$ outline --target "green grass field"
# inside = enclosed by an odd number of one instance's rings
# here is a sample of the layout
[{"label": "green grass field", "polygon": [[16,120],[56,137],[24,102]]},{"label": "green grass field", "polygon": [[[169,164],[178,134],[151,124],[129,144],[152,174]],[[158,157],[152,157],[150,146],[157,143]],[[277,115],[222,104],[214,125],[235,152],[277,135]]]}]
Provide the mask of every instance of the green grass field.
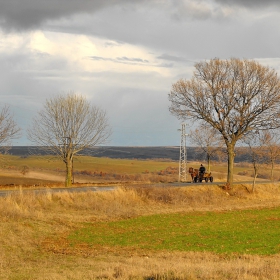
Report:
[{"label": "green grass field", "polygon": [[110,246],[151,250],[184,251],[201,251],[217,253],[224,253],[228,254],[232,253],[249,254],[268,255],[280,253],[280,242],[279,238],[280,220],[280,208],[273,209],[264,209],[227,212],[187,213],[180,213],[164,215],[157,215],[138,217],[133,219],[120,221],[85,224],[83,228],[70,234],[68,238],[73,246],[78,243],[85,243],[91,246],[102,246],[106,247]]}]

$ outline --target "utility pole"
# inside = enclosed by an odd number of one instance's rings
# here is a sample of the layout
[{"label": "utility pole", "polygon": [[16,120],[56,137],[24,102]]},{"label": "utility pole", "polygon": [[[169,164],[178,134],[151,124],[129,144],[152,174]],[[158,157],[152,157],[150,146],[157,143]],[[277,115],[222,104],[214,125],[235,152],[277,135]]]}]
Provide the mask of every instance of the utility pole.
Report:
[{"label": "utility pole", "polygon": [[180,148],[179,167],[179,178],[178,180],[179,182],[186,181],[187,177],[186,168],[187,163],[187,159],[186,140],[186,124],[183,123],[181,129],[178,130],[181,131],[181,137]]}]

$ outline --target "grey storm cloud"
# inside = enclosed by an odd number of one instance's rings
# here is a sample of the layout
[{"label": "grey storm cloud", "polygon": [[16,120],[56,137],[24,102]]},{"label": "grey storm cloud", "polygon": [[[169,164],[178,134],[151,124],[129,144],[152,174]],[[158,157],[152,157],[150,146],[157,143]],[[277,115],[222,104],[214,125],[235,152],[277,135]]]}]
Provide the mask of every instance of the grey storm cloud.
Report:
[{"label": "grey storm cloud", "polygon": [[178,0],[176,1],[170,0],[86,0],[5,0],[0,0],[0,26],[7,30],[26,30],[35,29],[50,21],[67,18],[79,14],[91,14],[106,8],[120,6],[123,8],[129,7],[135,10],[145,7],[149,11],[154,9],[157,10],[164,10],[175,18],[181,19],[186,17],[202,19],[216,17],[223,17],[222,12],[212,6],[214,2],[221,7],[226,6],[232,6],[255,7],[263,6],[267,7],[276,4],[280,6],[279,0],[203,0],[199,1],[195,0]]},{"label": "grey storm cloud", "polygon": [[[81,0],[33,0],[0,0],[0,25],[7,29],[12,29],[21,30],[37,28],[39,26],[43,23],[49,20],[54,20],[82,13],[90,13],[99,10],[108,6],[112,6],[122,4],[128,4],[132,2],[129,0]],[[139,2],[146,2],[146,0],[134,0],[132,4],[136,4]]]},{"label": "grey storm cloud", "polygon": [[238,6],[243,7],[256,8],[260,8],[272,6],[276,6],[280,7],[280,1],[278,0],[215,0],[215,2],[220,4],[221,5]]}]

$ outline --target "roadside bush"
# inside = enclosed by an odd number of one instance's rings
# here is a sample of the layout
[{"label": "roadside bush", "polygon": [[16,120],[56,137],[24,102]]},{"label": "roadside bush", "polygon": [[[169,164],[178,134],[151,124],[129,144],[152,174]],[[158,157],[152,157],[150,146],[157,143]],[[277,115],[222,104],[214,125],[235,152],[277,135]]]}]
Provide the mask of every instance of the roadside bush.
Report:
[{"label": "roadside bush", "polygon": [[[270,177],[270,174],[264,173],[259,173],[258,176],[258,178],[264,179],[268,179],[269,181]],[[252,173],[252,178],[254,176]]]},{"label": "roadside bush", "polygon": [[93,172],[89,170],[83,170],[79,172],[80,174],[85,175],[92,176],[93,174]]},{"label": "roadside bush", "polygon": [[25,165],[26,166],[23,166],[21,171],[22,175],[26,175],[29,171],[29,167]]}]

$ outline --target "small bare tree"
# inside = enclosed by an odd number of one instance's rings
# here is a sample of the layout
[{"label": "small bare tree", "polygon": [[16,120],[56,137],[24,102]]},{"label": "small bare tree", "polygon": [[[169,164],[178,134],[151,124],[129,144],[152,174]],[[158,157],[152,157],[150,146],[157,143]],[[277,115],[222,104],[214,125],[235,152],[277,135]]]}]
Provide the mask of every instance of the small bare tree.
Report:
[{"label": "small bare tree", "polygon": [[46,149],[51,153],[58,154],[66,165],[66,176],[65,185],[69,187],[72,183],[73,175],[73,157],[79,152],[87,148],[93,147],[97,145],[104,144],[110,135],[110,130],[106,116],[106,112],[97,107],[93,106],[81,95],[80,95],[70,93],[66,95],[59,95],[56,97],[46,100],[44,108],[33,121],[32,127],[28,131],[29,139],[34,143]]},{"label": "small bare tree", "polygon": [[171,103],[170,112],[180,119],[184,119],[202,120],[206,122],[219,132],[225,143],[227,149],[228,161],[228,167],[227,182],[230,186],[233,181],[233,170],[235,154],[234,150],[237,142],[243,138],[248,132],[256,130],[262,130],[279,127],[280,107],[280,80],[274,70],[264,66],[252,60],[247,60],[233,59],[227,60],[214,59],[202,62],[195,64],[195,71],[192,79],[188,80],[181,79],[173,84],[169,99]]},{"label": "small bare tree", "polygon": [[19,137],[20,129],[15,122],[13,117],[10,112],[9,106],[5,105],[0,112],[0,140],[1,152],[6,152],[10,149],[12,139],[15,139]]},{"label": "small bare tree", "polygon": [[263,148],[263,144],[264,144],[261,139],[261,136],[259,131],[254,131],[249,133],[243,138],[243,142],[248,145],[249,149],[249,154],[250,160],[253,166],[254,173],[252,191],[253,193],[255,190],[255,185],[257,176],[258,176],[261,165],[265,163],[266,159],[266,153]]},{"label": "small bare tree", "polygon": [[207,169],[209,173],[210,171],[211,167],[210,161],[211,163],[211,158],[213,158],[217,153],[221,152],[221,148],[222,148],[224,144],[219,133],[214,129],[206,123],[201,123],[195,130],[191,130],[189,134],[189,137],[192,143],[196,145],[206,156],[207,162]]},{"label": "small bare tree", "polygon": [[270,180],[273,181],[274,179],[274,169],[276,161],[280,158],[280,135],[278,130],[274,130],[270,131],[266,130],[268,131],[261,131],[259,132],[260,136],[260,141],[266,154],[267,161],[271,168],[270,169]]}]

